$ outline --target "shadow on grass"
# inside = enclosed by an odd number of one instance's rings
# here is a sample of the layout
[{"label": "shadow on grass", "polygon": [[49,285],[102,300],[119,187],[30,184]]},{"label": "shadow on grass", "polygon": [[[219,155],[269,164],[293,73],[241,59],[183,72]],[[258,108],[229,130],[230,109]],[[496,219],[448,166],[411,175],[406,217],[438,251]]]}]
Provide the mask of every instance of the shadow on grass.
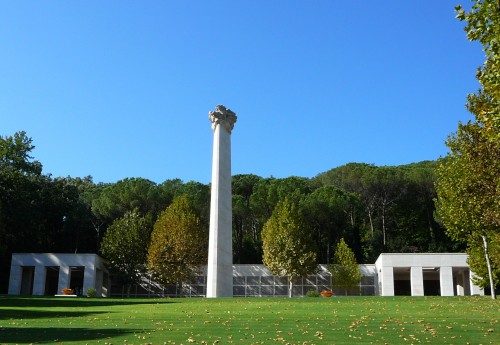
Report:
[{"label": "shadow on grass", "polygon": [[[108,313],[104,311],[91,311],[87,312],[83,311],[53,311],[41,310],[11,309],[0,309],[0,320],[25,320],[43,318],[62,318],[81,317],[99,314]],[[0,341],[2,338],[0,332]]]},{"label": "shadow on grass", "polygon": [[4,296],[0,296],[0,308],[5,307],[21,307],[25,308],[28,307],[39,308],[62,307],[92,307],[107,306],[130,305],[166,303],[174,303],[174,300],[170,299],[136,299],[132,298],[126,299],[102,298],[89,298],[81,297],[77,298],[67,297],[46,297],[28,296],[24,297],[3,295]]},{"label": "shadow on grass", "polygon": [[49,342],[92,341],[126,335],[143,332],[143,330],[111,328],[100,329],[78,328],[27,328],[4,327],[0,329],[0,335],[1,343],[24,343]]}]

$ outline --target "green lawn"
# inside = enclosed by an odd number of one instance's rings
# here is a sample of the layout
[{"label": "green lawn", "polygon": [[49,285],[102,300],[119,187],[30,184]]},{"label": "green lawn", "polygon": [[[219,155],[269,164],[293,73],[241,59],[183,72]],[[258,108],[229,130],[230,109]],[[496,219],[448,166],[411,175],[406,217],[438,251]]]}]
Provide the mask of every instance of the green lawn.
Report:
[{"label": "green lawn", "polygon": [[28,298],[0,296],[0,343],[113,344],[332,344],[420,344],[424,343],[445,344],[500,344],[500,303],[487,297],[365,297],[242,299],[101,299],[75,298]]}]

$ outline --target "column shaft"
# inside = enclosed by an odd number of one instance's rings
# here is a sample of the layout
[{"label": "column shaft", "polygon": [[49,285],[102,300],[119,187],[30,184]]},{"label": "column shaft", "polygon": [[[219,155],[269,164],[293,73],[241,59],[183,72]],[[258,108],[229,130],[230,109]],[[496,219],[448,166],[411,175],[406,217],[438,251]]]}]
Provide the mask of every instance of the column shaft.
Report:
[{"label": "column shaft", "polygon": [[62,294],[62,289],[65,288],[70,288],[70,267],[66,265],[59,267],[59,271],[58,286],[57,294]]},{"label": "column shaft", "polygon": [[231,132],[237,119],[236,114],[222,105],[217,105],[215,111],[208,112],[214,134],[213,149],[212,172],[211,200],[208,263],[207,270],[207,297],[233,297],[232,242],[232,203],[231,180]]},{"label": "column shaft", "polygon": [[37,265],[39,266],[35,266],[34,282],[33,287],[33,295],[44,295],[45,291],[46,273],[46,267],[41,265]]},{"label": "column shaft", "polygon": [[387,266],[389,267],[383,267],[381,273],[380,271],[381,277],[380,275],[381,281],[381,296],[394,296],[394,276],[393,267]]},{"label": "column shaft", "polygon": [[441,267],[440,268],[440,280],[441,296],[454,296],[453,281],[453,276],[452,267],[447,266],[443,266]]},{"label": "column shaft", "polygon": [[414,296],[424,296],[423,272],[423,271],[422,267],[411,267],[410,271],[411,277],[411,295]]}]

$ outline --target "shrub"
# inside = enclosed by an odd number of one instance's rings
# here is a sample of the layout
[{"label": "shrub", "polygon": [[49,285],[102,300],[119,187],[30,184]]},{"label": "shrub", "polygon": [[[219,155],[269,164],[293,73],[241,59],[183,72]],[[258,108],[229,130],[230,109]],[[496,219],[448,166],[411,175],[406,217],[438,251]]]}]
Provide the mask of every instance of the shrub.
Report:
[{"label": "shrub", "polygon": [[319,297],[320,295],[318,291],[313,289],[309,290],[308,290],[306,294],[307,297]]},{"label": "shrub", "polygon": [[86,292],[86,296],[90,298],[95,298],[96,296],[96,289],[92,288],[88,288]]}]

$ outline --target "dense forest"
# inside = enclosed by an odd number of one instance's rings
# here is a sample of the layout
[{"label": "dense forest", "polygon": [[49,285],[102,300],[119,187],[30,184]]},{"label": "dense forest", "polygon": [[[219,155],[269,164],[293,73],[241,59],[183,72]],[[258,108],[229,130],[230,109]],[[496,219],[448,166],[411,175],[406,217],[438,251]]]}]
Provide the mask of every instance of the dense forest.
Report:
[{"label": "dense forest", "polygon": [[[445,229],[436,221],[434,201],[436,194],[434,187],[436,160],[399,166],[377,166],[361,163],[350,163],[319,174],[315,178],[293,177],[284,178],[262,177],[251,174],[233,176],[233,254],[235,263],[262,263],[261,231],[264,224],[269,218],[278,202],[286,197],[298,204],[307,224],[307,231],[313,232],[318,250],[317,256],[320,263],[331,263],[337,242],[343,238],[354,251],[359,263],[372,263],[381,252],[444,252],[465,251],[463,245],[452,242],[445,233]],[[0,139],[0,293],[6,293],[11,255],[17,252],[100,253],[100,244],[109,226],[125,215],[127,211],[136,211],[154,221],[172,202],[175,196],[186,195],[208,233],[210,201],[210,186],[195,181],[185,182],[179,179],[167,180],[160,184],[141,178],[128,178],[111,184],[95,183],[91,177],[76,177],[56,178],[42,172],[42,164],[30,155],[34,147],[32,140],[22,131]]]}]

